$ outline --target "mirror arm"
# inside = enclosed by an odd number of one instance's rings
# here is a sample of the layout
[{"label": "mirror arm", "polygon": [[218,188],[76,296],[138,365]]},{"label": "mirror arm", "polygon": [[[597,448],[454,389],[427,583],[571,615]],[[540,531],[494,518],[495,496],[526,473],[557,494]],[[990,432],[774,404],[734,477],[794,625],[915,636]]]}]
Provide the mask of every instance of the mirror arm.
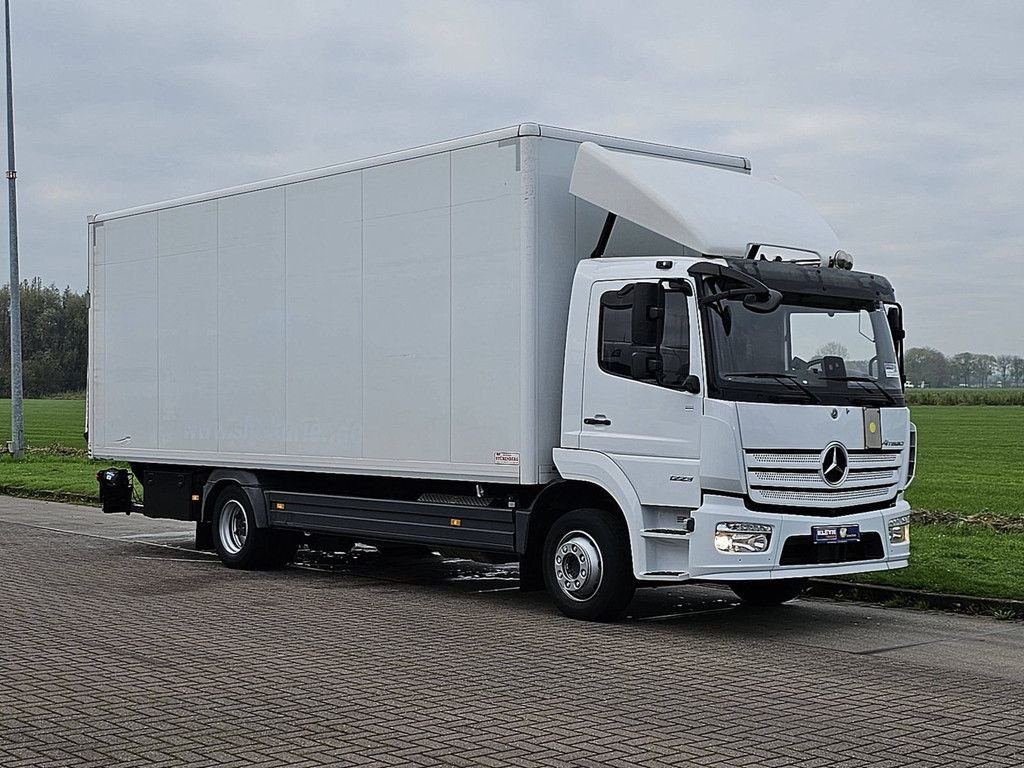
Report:
[{"label": "mirror arm", "polygon": [[745,287],[726,290],[710,295],[702,297],[699,301],[700,306],[706,306],[710,304],[715,304],[723,299],[740,297],[763,292],[766,296],[769,290],[766,288],[762,291],[752,286],[745,286]]},{"label": "mirror arm", "polygon": [[688,271],[692,275],[716,276],[731,279],[743,284],[746,288],[731,289],[700,298],[700,305],[705,306],[723,299],[754,294],[766,296],[763,301],[747,305],[749,309],[759,312],[769,312],[774,310],[781,301],[781,293],[769,287],[762,282],[731,267],[704,262],[700,262],[692,266]]}]

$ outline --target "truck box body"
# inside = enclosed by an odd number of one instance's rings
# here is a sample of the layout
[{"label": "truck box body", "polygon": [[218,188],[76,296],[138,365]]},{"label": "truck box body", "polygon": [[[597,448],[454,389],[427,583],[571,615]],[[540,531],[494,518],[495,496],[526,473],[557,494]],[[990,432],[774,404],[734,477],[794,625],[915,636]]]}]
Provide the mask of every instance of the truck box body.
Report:
[{"label": "truck box body", "polygon": [[889,281],[855,270],[832,227],[798,194],[750,175],[746,160],[523,123],[512,128],[214,193],[92,217],[90,221],[90,349],[88,427],[91,455],[126,461],[144,493],[135,502],[128,470],[111,468],[98,475],[103,510],[196,521],[198,545],[211,544],[229,568],[282,566],[303,547],[336,552],[363,541],[382,548],[411,545],[477,559],[518,559],[523,587],[544,585],[561,611],[576,618],[607,619],[622,614],[637,584],[726,580],[742,600],[764,606],[793,598],[808,577],[902,568],[909,559],[909,505],[902,494],[913,478],[917,442],[902,393],[904,317]]},{"label": "truck box body", "polygon": [[[606,147],[746,172],[745,159],[525,124],[503,130],[260,183],[94,217],[90,223],[90,342],[88,439],[91,456],[136,462],[536,484],[553,478],[552,449],[558,447],[567,312],[575,265],[593,250],[607,212],[569,194],[569,181],[580,142],[591,141]],[[616,227],[607,252],[616,255],[682,255],[687,248],[623,219]]]}]

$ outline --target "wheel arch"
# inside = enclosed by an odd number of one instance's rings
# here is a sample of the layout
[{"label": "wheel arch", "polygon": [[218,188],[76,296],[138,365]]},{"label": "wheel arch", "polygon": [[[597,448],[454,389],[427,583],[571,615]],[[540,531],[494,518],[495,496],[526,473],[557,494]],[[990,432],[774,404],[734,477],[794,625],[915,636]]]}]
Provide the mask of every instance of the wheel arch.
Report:
[{"label": "wheel arch", "polygon": [[550,483],[544,487],[531,505],[526,535],[526,543],[524,557],[531,565],[539,564],[540,556],[547,533],[558,518],[573,510],[581,508],[601,508],[621,516],[621,510],[611,495],[602,488],[590,482],[574,480],[559,480]]},{"label": "wheel arch", "polygon": [[210,474],[203,487],[202,512],[202,521],[207,522],[213,520],[214,506],[218,497],[224,489],[233,485],[241,488],[246,495],[252,507],[257,527],[264,528],[269,526],[268,513],[261,480],[255,472],[249,470],[233,469],[215,469]]},{"label": "wheel arch", "polygon": [[[643,527],[643,514],[639,497],[631,482],[619,466],[607,455],[596,451],[576,449],[553,449],[553,456],[556,467],[564,482],[572,482],[576,488],[586,487],[598,492],[611,503],[610,509],[618,513],[626,527],[634,575],[638,576],[646,570],[646,551],[642,535]],[[575,506],[596,506],[584,503]]]},{"label": "wheel arch", "polygon": [[609,457],[599,452],[574,449],[555,449],[553,453],[558,470],[563,479],[551,483],[542,490],[531,506],[526,537],[526,547],[521,563],[521,570],[528,582],[540,571],[540,555],[545,537],[552,524],[563,514],[580,507],[594,507],[608,510],[619,516],[626,528],[634,575],[642,574],[646,570],[644,542],[642,538],[643,518],[639,498],[625,474]]}]

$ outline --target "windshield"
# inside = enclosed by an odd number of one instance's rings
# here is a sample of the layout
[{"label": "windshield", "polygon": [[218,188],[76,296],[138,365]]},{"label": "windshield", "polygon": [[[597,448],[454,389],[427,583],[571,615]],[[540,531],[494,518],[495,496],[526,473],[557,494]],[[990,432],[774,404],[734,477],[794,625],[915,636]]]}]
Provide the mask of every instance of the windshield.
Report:
[{"label": "windshield", "polygon": [[900,370],[885,312],[881,303],[854,302],[844,305],[833,300],[834,306],[812,305],[807,297],[784,296],[782,303],[773,311],[760,314],[745,307],[741,298],[716,302],[706,307],[715,382],[721,398],[733,400],[886,406],[903,405]]}]

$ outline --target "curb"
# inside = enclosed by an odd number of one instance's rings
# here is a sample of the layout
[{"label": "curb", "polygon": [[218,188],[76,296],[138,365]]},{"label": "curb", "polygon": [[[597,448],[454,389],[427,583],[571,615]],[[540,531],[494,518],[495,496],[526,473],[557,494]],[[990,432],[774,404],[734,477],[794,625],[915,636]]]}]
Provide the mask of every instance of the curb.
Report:
[{"label": "curb", "polygon": [[0,484],[0,495],[6,495],[11,497],[89,506],[99,506],[99,497],[70,492],[48,491],[29,489],[19,486],[12,486]]},{"label": "curb", "polygon": [[805,595],[871,603],[898,603],[903,607],[929,608],[958,613],[996,615],[1002,618],[1024,619],[1024,600],[991,598],[942,593],[830,579],[811,579]]}]

